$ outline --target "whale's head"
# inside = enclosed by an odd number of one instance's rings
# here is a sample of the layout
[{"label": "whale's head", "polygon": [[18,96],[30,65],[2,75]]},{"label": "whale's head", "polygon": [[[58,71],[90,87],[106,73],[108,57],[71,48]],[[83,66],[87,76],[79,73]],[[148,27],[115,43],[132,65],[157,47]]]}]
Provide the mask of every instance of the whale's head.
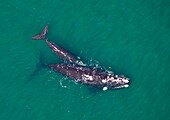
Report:
[{"label": "whale's head", "polygon": [[[128,78],[119,76],[117,75],[113,76],[107,76],[107,80],[106,78],[107,83],[105,84],[107,84],[107,88],[110,89],[114,89],[125,88],[129,87],[130,82]],[[106,87],[105,88],[106,90]]]}]

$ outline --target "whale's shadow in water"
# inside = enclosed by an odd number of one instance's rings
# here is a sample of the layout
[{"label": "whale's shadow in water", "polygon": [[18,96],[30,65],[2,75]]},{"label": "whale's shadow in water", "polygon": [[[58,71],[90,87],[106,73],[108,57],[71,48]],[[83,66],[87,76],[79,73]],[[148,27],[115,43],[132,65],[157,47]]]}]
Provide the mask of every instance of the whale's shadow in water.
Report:
[{"label": "whale's shadow in water", "polygon": [[39,60],[39,61],[36,65],[34,71],[30,74],[28,78],[27,83],[31,81],[37,77],[43,69],[46,69],[47,67],[44,61],[44,57],[45,58],[43,54],[42,55],[42,51],[40,51]]}]

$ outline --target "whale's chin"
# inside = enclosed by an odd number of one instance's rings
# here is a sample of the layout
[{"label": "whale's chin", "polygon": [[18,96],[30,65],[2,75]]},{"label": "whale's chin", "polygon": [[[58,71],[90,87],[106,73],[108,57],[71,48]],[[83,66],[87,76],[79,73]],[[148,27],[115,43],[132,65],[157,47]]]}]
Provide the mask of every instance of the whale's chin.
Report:
[{"label": "whale's chin", "polygon": [[111,89],[114,89],[125,88],[129,87],[130,82],[128,78],[122,77],[124,78],[119,77],[117,78],[112,80],[112,84],[110,86]]},{"label": "whale's chin", "polygon": [[115,89],[121,88],[125,88],[129,87],[129,84],[123,84],[125,85],[120,85],[115,87]]}]

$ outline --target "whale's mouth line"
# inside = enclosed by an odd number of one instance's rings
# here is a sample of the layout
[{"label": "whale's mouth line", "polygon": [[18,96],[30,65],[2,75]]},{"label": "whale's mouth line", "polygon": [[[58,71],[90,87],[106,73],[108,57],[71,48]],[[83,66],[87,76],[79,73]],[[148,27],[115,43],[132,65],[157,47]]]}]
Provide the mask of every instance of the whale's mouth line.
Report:
[{"label": "whale's mouth line", "polygon": [[128,83],[114,87],[117,88],[125,88],[129,87],[129,84]]},{"label": "whale's mouth line", "polygon": [[113,86],[109,86],[109,84],[107,87],[107,85],[103,87],[103,91],[105,91],[109,89],[118,89],[125,88],[129,87],[129,83],[125,83],[125,84]]},{"label": "whale's mouth line", "polygon": [[114,89],[125,88],[129,87],[130,83],[130,82],[129,78],[123,77],[121,77],[117,75],[114,75],[110,77],[108,75],[107,79],[102,80],[102,82],[106,84],[107,85],[104,85],[103,89],[104,91],[108,89]]}]

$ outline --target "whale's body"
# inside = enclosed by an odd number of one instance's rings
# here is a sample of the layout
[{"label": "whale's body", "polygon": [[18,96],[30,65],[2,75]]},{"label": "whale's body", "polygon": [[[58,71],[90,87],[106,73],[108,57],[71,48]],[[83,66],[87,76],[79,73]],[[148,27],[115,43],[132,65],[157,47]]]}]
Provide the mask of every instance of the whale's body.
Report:
[{"label": "whale's body", "polygon": [[82,66],[70,64],[49,64],[51,65],[47,65],[55,71],[60,73],[73,79],[77,82],[79,82],[88,85],[94,86],[100,88],[114,89],[119,88],[128,87],[129,81],[124,77],[119,77],[114,75],[114,74],[107,71],[104,71],[100,69],[95,68],[91,68],[87,66]]},{"label": "whale's body", "polygon": [[82,83],[88,85],[94,86],[100,88],[104,89],[102,90],[113,89],[124,88],[129,86],[129,80],[128,78],[116,75],[115,76],[112,72],[105,70],[99,69],[95,67],[91,67],[85,64],[78,58],[73,55],[69,52],[67,51],[63,48],[51,42],[47,39],[46,38],[46,34],[48,30],[48,26],[46,26],[43,31],[39,34],[33,37],[32,38],[36,40],[45,40],[47,44],[54,52],[57,55],[62,59],[68,63],[62,64],[49,64],[48,67],[49,67],[55,71],[60,73],[63,75],[68,77],[72,79],[76,82]]}]

